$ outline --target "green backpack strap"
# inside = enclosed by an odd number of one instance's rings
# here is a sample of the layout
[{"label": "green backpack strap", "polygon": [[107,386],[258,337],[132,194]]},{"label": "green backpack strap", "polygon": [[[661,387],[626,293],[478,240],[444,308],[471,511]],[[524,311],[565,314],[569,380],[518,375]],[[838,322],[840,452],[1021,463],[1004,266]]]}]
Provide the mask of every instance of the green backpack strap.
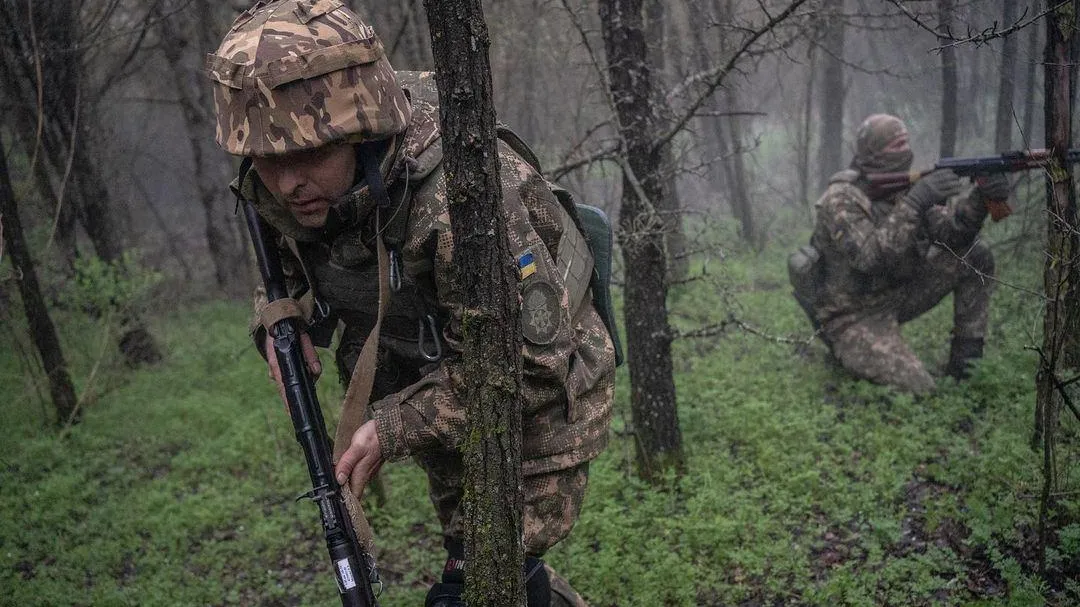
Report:
[{"label": "green backpack strap", "polygon": [[624,356],[615,319],[615,313],[610,288],[613,254],[613,233],[611,223],[605,213],[599,208],[583,204],[575,204],[583,233],[594,256],[594,269],[591,283],[593,303],[608,331],[614,346],[616,366],[620,366],[624,360]]}]

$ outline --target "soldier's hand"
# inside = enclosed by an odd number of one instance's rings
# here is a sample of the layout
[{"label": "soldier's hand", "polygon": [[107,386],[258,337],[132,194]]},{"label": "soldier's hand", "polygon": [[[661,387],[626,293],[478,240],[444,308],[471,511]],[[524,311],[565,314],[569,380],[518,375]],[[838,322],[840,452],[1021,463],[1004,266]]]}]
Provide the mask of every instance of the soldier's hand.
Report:
[{"label": "soldier's hand", "polygon": [[[264,346],[264,350],[269,369],[269,377],[275,384],[288,413],[288,405],[282,380],[281,373],[274,347],[274,340],[267,330]],[[301,332],[300,336],[303,355],[309,371],[314,379],[318,379],[321,374],[322,369],[320,360],[309,335],[305,332]]]},{"label": "soldier's hand", "polygon": [[342,455],[335,467],[335,476],[340,486],[348,482],[353,493],[359,498],[368,482],[377,474],[383,462],[375,421],[371,419],[362,425],[353,435],[349,447]]},{"label": "soldier's hand", "polygon": [[1007,199],[1010,192],[1010,184],[1006,174],[994,174],[976,179],[976,188],[983,201],[1002,201]]},{"label": "soldier's hand", "polygon": [[959,193],[961,188],[959,178],[951,169],[938,169],[919,179],[903,197],[902,200],[921,214],[933,205],[942,203],[950,197]]}]

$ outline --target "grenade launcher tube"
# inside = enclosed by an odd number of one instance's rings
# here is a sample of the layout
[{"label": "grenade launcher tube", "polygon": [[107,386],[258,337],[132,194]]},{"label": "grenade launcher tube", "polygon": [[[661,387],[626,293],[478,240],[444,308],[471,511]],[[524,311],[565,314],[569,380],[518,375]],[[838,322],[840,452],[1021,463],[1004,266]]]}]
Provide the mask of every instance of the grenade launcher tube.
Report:
[{"label": "grenade launcher tube", "polygon": [[[304,454],[313,488],[307,495],[318,505],[325,537],[343,607],[377,607],[377,601],[369,578],[368,557],[360,547],[339,486],[334,476],[331,445],[312,378],[308,372],[301,347],[300,329],[295,319],[284,318],[268,329],[274,340],[273,355],[277,357],[295,436]],[[268,303],[288,296],[279,252],[272,238],[273,228],[267,225],[249,201],[243,201],[244,213],[251,236],[258,268],[263,279]]]}]

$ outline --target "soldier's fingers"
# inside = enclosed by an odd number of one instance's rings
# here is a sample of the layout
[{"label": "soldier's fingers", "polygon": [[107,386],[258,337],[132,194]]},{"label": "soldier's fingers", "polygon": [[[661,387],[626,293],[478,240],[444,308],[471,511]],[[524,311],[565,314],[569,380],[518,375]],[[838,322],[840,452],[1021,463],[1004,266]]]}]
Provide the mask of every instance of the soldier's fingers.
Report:
[{"label": "soldier's fingers", "polygon": [[362,454],[362,450],[359,445],[352,444],[343,454],[335,466],[335,476],[339,484],[343,484],[348,481],[351,476],[356,465],[360,460]]},{"label": "soldier's fingers", "polygon": [[301,333],[301,342],[303,354],[309,370],[312,374],[316,380],[321,374],[322,369],[318,354],[308,333]]}]

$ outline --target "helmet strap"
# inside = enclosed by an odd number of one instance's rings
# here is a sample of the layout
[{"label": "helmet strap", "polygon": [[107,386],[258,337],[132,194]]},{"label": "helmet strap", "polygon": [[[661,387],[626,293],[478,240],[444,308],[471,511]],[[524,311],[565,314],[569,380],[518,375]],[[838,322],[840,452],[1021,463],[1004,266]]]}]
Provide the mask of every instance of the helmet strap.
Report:
[{"label": "helmet strap", "polygon": [[389,208],[390,202],[380,169],[379,162],[379,152],[385,147],[383,142],[367,142],[357,145],[357,155],[364,174],[364,179],[369,189],[369,193],[375,202],[378,209],[385,210]]}]

